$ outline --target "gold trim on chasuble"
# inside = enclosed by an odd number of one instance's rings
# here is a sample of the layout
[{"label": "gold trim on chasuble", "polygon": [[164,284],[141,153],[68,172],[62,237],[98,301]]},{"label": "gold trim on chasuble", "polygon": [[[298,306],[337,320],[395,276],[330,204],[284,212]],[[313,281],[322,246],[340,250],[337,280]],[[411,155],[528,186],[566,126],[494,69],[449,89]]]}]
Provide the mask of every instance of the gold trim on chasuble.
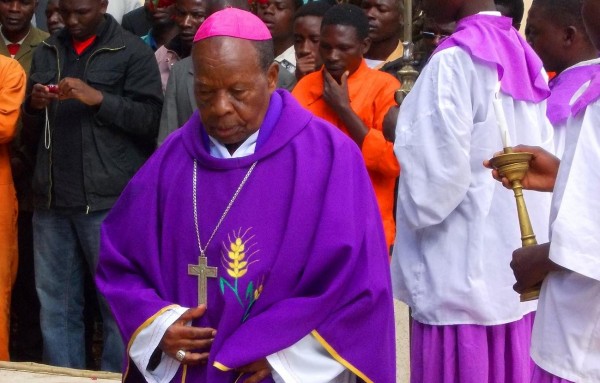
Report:
[{"label": "gold trim on chasuble", "polygon": [[161,315],[168,310],[175,307],[180,306],[176,304],[172,304],[165,307],[160,310],[155,314],[149,318],[138,327],[134,332],[127,346],[127,366],[122,378],[122,382],[125,382],[129,372],[130,366],[130,362],[131,358],[129,356],[129,352],[133,342],[140,332],[151,324],[157,317]]},{"label": "gold trim on chasuble", "polygon": [[[357,376],[367,383],[374,383],[373,380],[369,379],[366,375],[342,357],[319,333],[316,329],[310,332],[315,338],[327,351],[333,358]],[[215,361],[213,364],[213,366],[222,371],[226,372],[232,370],[232,369],[220,363]]]},{"label": "gold trim on chasuble", "polygon": [[373,383],[373,380],[369,379],[368,377],[340,355],[324,338],[320,335],[316,329],[311,332],[311,333],[315,338],[329,353],[333,358],[364,381],[367,383]]},{"label": "gold trim on chasuble", "polygon": [[213,361],[213,366],[218,369],[224,372],[227,372],[232,370],[232,369],[220,363],[215,361],[214,363]]},{"label": "gold trim on chasuble", "polygon": [[187,367],[188,367],[187,365],[183,365],[182,379],[181,383],[185,383],[187,375]]}]

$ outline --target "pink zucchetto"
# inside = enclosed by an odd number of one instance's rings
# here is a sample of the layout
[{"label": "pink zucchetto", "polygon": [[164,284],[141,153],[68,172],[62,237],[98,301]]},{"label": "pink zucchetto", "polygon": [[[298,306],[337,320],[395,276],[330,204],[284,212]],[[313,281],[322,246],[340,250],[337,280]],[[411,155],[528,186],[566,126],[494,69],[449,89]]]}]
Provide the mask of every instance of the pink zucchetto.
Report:
[{"label": "pink zucchetto", "polygon": [[266,25],[253,13],[236,8],[226,8],[212,14],[202,23],[195,36],[194,42],[217,36],[224,36],[256,41],[270,40],[272,37]]}]

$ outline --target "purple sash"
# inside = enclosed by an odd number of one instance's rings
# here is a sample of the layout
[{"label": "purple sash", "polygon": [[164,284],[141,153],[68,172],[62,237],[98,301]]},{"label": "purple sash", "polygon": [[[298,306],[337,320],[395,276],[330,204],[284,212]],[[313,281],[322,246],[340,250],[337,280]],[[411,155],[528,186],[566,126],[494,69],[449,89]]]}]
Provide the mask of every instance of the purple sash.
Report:
[{"label": "purple sash", "polygon": [[456,30],[451,36],[439,45],[434,54],[445,49],[456,46],[463,48],[476,58],[491,64],[495,64],[498,69],[498,77],[501,82],[501,90],[516,99],[523,101],[539,102],[547,98],[550,94],[549,88],[542,74],[542,62],[529,45],[512,26],[512,19],[504,17],[479,14],[463,18],[458,22]]}]

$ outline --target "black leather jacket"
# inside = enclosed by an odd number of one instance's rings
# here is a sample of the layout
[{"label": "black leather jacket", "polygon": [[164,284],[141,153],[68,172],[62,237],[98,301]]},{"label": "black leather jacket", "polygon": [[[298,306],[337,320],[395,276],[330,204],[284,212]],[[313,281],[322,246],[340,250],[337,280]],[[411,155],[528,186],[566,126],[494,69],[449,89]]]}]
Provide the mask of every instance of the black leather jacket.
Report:
[{"label": "black leather jacket", "polygon": [[[105,15],[106,22],[101,29],[94,50],[89,57],[82,80],[103,93],[103,101],[99,108],[89,107],[81,120],[84,188],[88,212],[109,209],[116,201],[126,184],[153,151],[158,129],[162,104],[162,91],[159,71],[153,52],[136,36],[122,29],[111,15]],[[48,106],[49,127],[45,126],[45,112],[28,109],[29,95],[23,109],[24,133],[28,142],[37,153],[33,184],[36,208],[50,208],[52,199],[52,157],[61,153],[53,153],[52,138],[57,101]],[[34,55],[26,94],[30,95],[34,83],[58,84],[61,79],[61,69],[66,50],[70,48],[71,40],[67,30],[63,30],[41,43]]]}]

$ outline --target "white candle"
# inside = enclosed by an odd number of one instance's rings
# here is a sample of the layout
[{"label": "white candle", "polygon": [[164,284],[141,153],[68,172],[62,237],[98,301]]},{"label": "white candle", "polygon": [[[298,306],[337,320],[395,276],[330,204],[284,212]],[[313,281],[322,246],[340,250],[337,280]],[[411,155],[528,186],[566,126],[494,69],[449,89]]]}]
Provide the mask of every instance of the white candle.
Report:
[{"label": "white candle", "polygon": [[505,114],[504,113],[500,97],[500,92],[501,84],[502,83],[498,82],[495,91],[493,102],[494,109],[496,116],[496,118],[499,128],[504,149],[511,147],[511,141]]},{"label": "white candle", "polygon": [[412,0],[404,0],[404,41],[408,42],[412,42]]}]

